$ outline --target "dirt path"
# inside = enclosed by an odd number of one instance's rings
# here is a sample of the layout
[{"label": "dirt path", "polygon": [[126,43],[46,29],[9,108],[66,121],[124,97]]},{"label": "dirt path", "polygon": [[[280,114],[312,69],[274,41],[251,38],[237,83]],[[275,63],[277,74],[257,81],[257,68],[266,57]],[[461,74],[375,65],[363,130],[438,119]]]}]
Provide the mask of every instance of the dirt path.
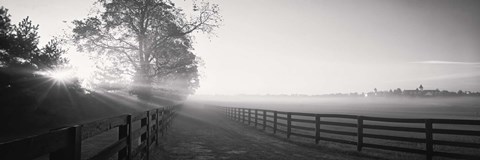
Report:
[{"label": "dirt path", "polygon": [[210,108],[191,104],[185,106],[179,113],[173,124],[171,129],[165,137],[163,147],[156,150],[156,153],[151,153],[151,159],[197,159],[201,160],[210,159],[275,159],[277,160],[288,159],[379,159],[374,157],[369,157],[353,152],[338,151],[326,148],[324,149],[318,147],[314,148],[298,145],[246,126],[234,122],[227,119],[220,113],[214,111]]}]

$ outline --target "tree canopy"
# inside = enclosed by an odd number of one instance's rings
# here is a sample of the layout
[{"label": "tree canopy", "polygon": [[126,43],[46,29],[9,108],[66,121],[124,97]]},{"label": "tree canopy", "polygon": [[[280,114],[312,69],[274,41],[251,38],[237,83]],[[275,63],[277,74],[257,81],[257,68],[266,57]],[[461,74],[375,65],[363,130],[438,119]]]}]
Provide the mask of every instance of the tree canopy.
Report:
[{"label": "tree canopy", "polygon": [[[80,87],[76,81],[67,84],[57,85],[51,78],[38,73],[50,71],[61,66],[67,62],[61,55],[66,52],[59,47],[59,41],[54,39],[49,42],[43,47],[39,47],[38,25],[34,25],[28,17],[24,19],[16,25],[11,23],[10,15],[8,13],[8,9],[0,6],[0,96],[0,102],[3,106],[0,110],[9,109],[22,106],[27,107],[35,106],[43,101],[48,95],[53,88],[63,88],[72,91],[80,91]],[[66,98],[63,96],[50,96],[58,98]],[[65,94],[60,92],[59,95]]]},{"label": "tree canopy", "polygon": [[93,16],[73,22],[75,26],[73,30],[74,34],[73,39],[81,51],[93,52],[100,56],[108,58],[113,61],[116,65],[105,66],[103,75],[114,73],[129,74],[133,76],[132,92],[142,98],[149,98],[152,94],[152,88],[188,94],[193,93],[198,84],[198,74],[199,58],[192,52],[193,48],[192,44],[193,38],[191,33],[196,32],[210,33],[216,28],[221,20],[217,5],[204,2],[194,4],[193,9],[196,16],[187,17],[180,8],[176,7],[174,3],[168,0],[97,0],[103,9]]},{"label": "tree canopy", "polygon": [[32,70],[42,70],[51,69],[66,62],[66,60],[60,56],[65,52],[59,46],[59,41],[55,39],[50,41],[42,48],[38,47],[39,36],[37,31],[39,26],[32,24],[28,17],[24,19],[17,25],[11,25],[10,15],[8,13],[8,9],[1,7],[0,10],[0,64],[2,68],[12,67],[19,67],[28,68]]}]

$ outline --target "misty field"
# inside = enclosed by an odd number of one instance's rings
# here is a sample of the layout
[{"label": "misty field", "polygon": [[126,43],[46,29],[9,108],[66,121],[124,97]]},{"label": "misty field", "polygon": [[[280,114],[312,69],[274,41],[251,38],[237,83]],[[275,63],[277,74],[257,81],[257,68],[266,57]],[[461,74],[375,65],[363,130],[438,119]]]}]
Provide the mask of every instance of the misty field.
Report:
[{"label": "misty field", "polygon": [[480,98],[474,97],[420,98],[384,98],[380,97],[370,98],[344,98],[312,97],[294,97],[242,96],[197,96],[189,99],[193,101],[200,101],[206,104],[219,105],[219,106],[234,107],[265,109],[283,111],[311,113],[334,114],[347,114],[396,118],[434,118],[457,119],[475,119],[480,120]]},{"label": "misty field", "polygon": [[[430,118],[443,119],[459,119],[480,120],[480,99],[471,97],[431,98],[330,98],[308,97],[261,97],[245,96],[241,97],[226,96],[222,97],[197,97],[191,99],[197,101],[202,101],[203,103],[228,107],[232,107],[275,110],[279,111],[326,114],[342,114],[368,116],[391,118],[419,118],[426,119]],[[369,143],[390,146],[423,150],[425,149],[425,143],[419,143],[369,138],[364,138],[364,142]],[[370,129],[365,129],[364,134],[371,134],[423,139],[425,138],[425,133],[420,133],[397,131],[393,131]],[[423,155],[419,155],[407,154],[399,152],[392,152],[365,148],[364,152],[395,159],[424,159]],[[444,134],[435,134],[433,139],[446,141],[472,143],[480,143],[480,136],[463,136]],[[480,151],[478,148],[469,148],[434,145],[434,150],[443,152],[473,155],[479,155]],[[434,124],[433,128],[467,130],[480,131],[480,126],[476,125],[460,125]],[[417,124],[407,123],[389,123],[369,121],[364,121],[365,124],[372,125],[381,125],[401,127],[425,128],[425,124],[421,123]],[[353,127],[338,126],[321,124],[321,129],[345,132],[356,132],[357,128]],[[357,137],[353,136],[324,133],[320,133],[322,137],[346,140],[355,142]],[[349,148],[355,151],[355,146],[341,144],[332,142],[320,141],[320,144],[342,149]],[[356,119],[330,118],[323,117],[322,121],[347,123],[356,124]],[[316,132],[293,128],[291,132],[314,136]],[[298,122],[292,122],[292,125],[313,128],[315,128],[315,124]],[[302,141],[309,143],[314,143],[314,139],[292,136],[291,139]],[[293,116],[291,118],[310,120],[315,120],[314,117]],[[267,116],[267,126],[274,126],[269,121],[273,121],[273,118]],[[278,125],[279,132],[287,130],[285,125]],[[278,123],[286,124],[286,119],[278,119]],[[271,112],[266,115],[274,117]],[[285,136],[284,134],[278,134],[281,138]],[[279,115],[279,117],[286,117],[286,115]]]}]

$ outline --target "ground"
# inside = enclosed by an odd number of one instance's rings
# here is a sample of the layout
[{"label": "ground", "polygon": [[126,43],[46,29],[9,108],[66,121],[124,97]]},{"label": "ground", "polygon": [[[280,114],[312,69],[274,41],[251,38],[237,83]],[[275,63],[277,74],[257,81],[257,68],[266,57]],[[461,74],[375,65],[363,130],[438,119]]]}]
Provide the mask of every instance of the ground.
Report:
[{"label": "ground", "polygon": [[171,128],[163,140],[163,144],[161,145],[151,153],[151,159],[196,159],[200,160],[211,159],[274,159],[278,160],[287,159],[324,159],[328,160],[332,159],[380,159],[382,158],[369,156],[355,151],[347,151],[323,147],[319,146],[315,147],[311,147],[280,138],[253,128],[228,120],[221,112],[210,107],[205,107],[199,104],[186,104],[180,111]]}]

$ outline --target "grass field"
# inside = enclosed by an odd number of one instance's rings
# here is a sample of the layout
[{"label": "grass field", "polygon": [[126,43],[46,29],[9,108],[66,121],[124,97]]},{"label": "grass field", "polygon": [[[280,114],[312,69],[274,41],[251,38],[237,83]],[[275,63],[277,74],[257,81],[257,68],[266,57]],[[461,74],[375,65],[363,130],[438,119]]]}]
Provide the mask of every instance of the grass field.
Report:
[{"label": "grass field", "polygon": [[265,109],[284,111],[312,113],[329,113],[348,114],[372,116],[403,118],[431,118],[464,119],[480,119],[480,98],[476,97],[461,97],[439,98],[384,98],[380,97],[376,98],[333,98],[311,97],[265,97],[243,96],[196,96],[189,99],[193,101],[200,101],[204,103],[223,106],[239,107]]},{"label": "grass field", "polygon": [[[322,98],[300,97],[286,97],[281,99],[270,97],[221,97],[216,99],[212,97],[196,97],[191,100],[201,101],[208,104],[233,107],[256,108],[282,111],[325,114],[332,113],[394,118],[428,118],[451,119],[461,119],[480,120],[480,99],[471,97],[441,98]],[[403,142],[370,138],[365,138],[363,142],[399,147],[425,150],[425,144],[421,143]],[[425,133],[417,133],[397,131],[390,131],[370,129],[365,129],[364,133],[416,138],[425,138]],[[445,140],[457,142],[461,142],[480,143],[480,136],[459,136],[451,135],[437,134],[432,137],[436,140]],[[480,149],[465,148],[434,145],[434,150],[452,153],[457,153],[475,155],[480,155]],[[374,149],[366,149],[366,151],[375,154],[383,153],[386,156],[391,156],[395,159],[424,159],[423,155],[413,155],[396,152],[385,152]],[[480,131],[480,126],[454,125],[434,125],[434,128],[450,129],[469,130]],[[364,121],[365,124],[373,124],[380,125],[425,128],[424,124],[391,123],[375,122]],[[320,128],[338,131],[356,132],[356,127],[346,127],[323,125]],[[322,137],[334,138],[345,140],[356,141],[356,136],[344,136],[332,134],[322,133]],[[336,118],[322,118],[322,120],[337,122],[356,123],[356,120],[352,120]],[[321,144],[328,145],[335,147],[348,148],[355,150],[355,146],[351,146],[321,141]],[[292,125],[302,126],[314,128],[314,124],[293,122]],[[309,135],[315,135],[313,131],[307,131],[292,129],[292,132],[301,133]],[[291,136],[295,140],[305,141],[312,144],[315,140]],[[311,117],[304,117],[299,116],[291,118],[314,120]],[[286,124],[286,120],[280,120],[277,122]],[[279,130],[286,130],[285,127],[279,126]]]}]

